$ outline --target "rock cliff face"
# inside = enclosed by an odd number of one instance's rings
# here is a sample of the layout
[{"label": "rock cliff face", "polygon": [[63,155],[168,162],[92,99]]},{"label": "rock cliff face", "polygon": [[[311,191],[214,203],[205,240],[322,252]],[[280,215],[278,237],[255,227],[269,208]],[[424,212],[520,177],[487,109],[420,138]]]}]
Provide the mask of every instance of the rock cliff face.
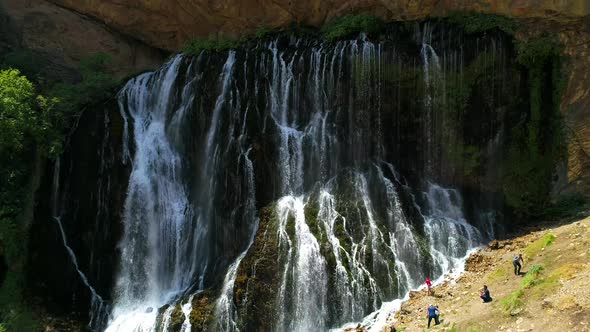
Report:
[{"label": "rock cliff face", "polygon": [[568,153],[567,166],[562,168],[567,172],[567,177],[562,176],[562,185],[555,186],[555,190],[590,193],[590,62],[590,21],[586,20],[586,24],[581,24],[576,27],[565,28],[559,35],[566,47],[564,52],[567,58],[566,75],[567,85],[564,92],[561,108],[568,137]]},{"label": "rock cliff face", "polygon": [[[382,17],[387,20],[413,20],[433,16],[444,16],[453,11],[471,11],[496,14],[533,21],[529,26],[529,31],[557,31],[565,46],[565,53],[569,59],[567,70],[567,83],[562,105],[562,109],[569,137],[568,160],[562,166],[556,177],[554,189],[555,194],[580,189],[584,192],[590,192],[590,156],[590,129],[585,125],[590,117],[590,89],[586,83],[590,73],[589,47],[590,39],[589,25],[590,2],[586,0],[556,1],[550,0],[517,1],[499,0],[325,0],[140,0],[118,1],[113,0],[7,0],[7,7],[15,12],[23,32],[22,41],[29,46],[60,54],[67,64],[84,54],[101,50],[114,54],[120,74],[129,74],[141,69],[153,67],[161,60],[161,55],[136,40],[140,40],[150,46],[171,51],[180,49],[187,41],[196,36],[234,36],[255,31],[259,27],[280,27],[295,22],[318,26],[333,18],[353,12],[366,12]],[[120,33],[133,38],[124,38]]]},{"label": "rock cliff face", "polygon": [[407,20],[420,19],[430,16],[443,16],[453,11],[472,11],[497,14],[521,18],[555,18],[566,19],[583,17],[590,14],[590,3],[586,0],[555,1],[551,0],[520,0],[516,1],[502,0],[349,0],[194,0],[134,0],[130,1],[108,0],[49,0],[49,2],[95,17],[122,32],[135,36],[151,45],[171,50],[179,49],[190,37],[217,34],[237,35],[245,32],[252,31],[261,26],[272,27],[284,26],[292,22],[297,22],[318,26],[332,18],[359,11],[369,12],[389,20]]},{"label": "rock cliff face", "polygon": [[162,52],[130,37],[125,36],[113,30],[103,23],[72,11],[43,0],[3,0],[0,4],[0,30],[3,34],[0,38],[0,54],[24,48],[30,50],[43,56],[49,60],[53,69],[61,72],[60,76],[68,77],[81,59],[89,55],[99,52],[109,53],[113,61],[113,69],[119,76],[123,76],[140,71],[153,68],[161,64],[164,58]]},{"label": "rock cliff face", "polygon": [[561,167],[556,177],[554,190],[556,194],[581,188],[583,192],[590,192],[590,130],[586,124],[590,122],[590,88],[587,83],[590,76],[590,2],[586,0],[557,1],[551,0],[473,0],[205,0],[4,0],[0,6],[0,53],[22,48],[34,50],[51,59],[53,66],[69,75],[80,59],[95,52],[105,52],[113,55],[115,72],[123,77],[162,64],[165,55],[159,49],[178,50],[192,37],[221,35],[234,36],[255,31],[259,27],[280,27],[295,22],[318,26],[336,17],[353,12],[365,12],[380,16],[387,20],[411,20],[434,16],[444,16],[453,11],[471,11],[498,14],[521,19],[522,24],[528,24],[527,30],[536,33],[544,31],[557,32],[565,46],[565,54],[568,58],[566,85],[562,102],[562,109],[569,137],[568,159]]}]

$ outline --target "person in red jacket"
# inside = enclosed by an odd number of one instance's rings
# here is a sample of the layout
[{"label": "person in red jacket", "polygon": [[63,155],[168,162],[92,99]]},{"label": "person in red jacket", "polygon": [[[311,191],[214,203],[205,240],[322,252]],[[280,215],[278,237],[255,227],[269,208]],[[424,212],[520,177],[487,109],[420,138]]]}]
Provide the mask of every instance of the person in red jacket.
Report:
[{"label": "person in red jacket", "polygon": [[426,278],[426,281],[425,282],[427,286],[428,295],[431,295],[431,290],[432,282],[430,278]]}]

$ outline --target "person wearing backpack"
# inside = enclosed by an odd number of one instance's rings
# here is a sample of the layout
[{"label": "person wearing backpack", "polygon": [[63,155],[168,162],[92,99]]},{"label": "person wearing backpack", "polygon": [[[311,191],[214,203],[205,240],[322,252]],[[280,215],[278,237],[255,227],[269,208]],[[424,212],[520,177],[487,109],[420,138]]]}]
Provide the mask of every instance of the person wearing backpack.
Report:
[{"label": "person wearing backpack", "polygon": [[438,309],[438,306],[435,306],[431,304],[428,308],[428,328],[430,328],[431,321],[434,319],[435,321],[435,325],[439,325],[440,324],[439,317],[440,313]]}]

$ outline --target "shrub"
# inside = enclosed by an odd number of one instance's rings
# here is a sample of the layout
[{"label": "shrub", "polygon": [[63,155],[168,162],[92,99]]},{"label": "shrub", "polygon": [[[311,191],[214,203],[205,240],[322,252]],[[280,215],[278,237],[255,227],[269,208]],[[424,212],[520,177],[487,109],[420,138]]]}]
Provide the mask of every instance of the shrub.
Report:
[{"label": "shrub", "polygon": [[497,15],[462,12],[454,12],[449,15],[448,19],[450,23],[460,26],[467,34],[471,34],[480,33],[496,29],[500,30],[510,35],[513,35],[517,29],[517,25],[515,21],[507,17]]},{"label": "shrub", "polygon": [[255,31],[254,36],[259,39],[264,39],[268,37],[274,33],[275,32],[271,29],[265,26],[261,26]]},{"label": "shrub", "polygon": [[240,45],[239,41],[233,39],[227,38],[209,39],[199,38],[195,38],[190,41],[183,49],[183,53],[190,55],[199,55],[203,51],[221,52],[238,47]]},{"label": "shrub", "polygon": [[514,311],[523,307],[523,303],[521,299],[520,299],[524,294],[523,290],[519,289],[500,301],[502,308],[502,309],[505,313],[509,314]]},{"label": "shrub", "polygon": [[364,32],[368,34],[376,34],[385,27],[383,21],[376,17],[368,15],[348,15],[337,19],[329,23],[322,28],[322,33],[325,39],[329,41],[334,41],[348,37],[356,33]]},{"label": "shrub", "polygon": [[542,265],[537,264],[530,268],[522,279],[521,284],[523,288],[528,288],[533,285],[534,285],[538,282],[538,278],[540,273],[543,269]]},{"label": "shrub", "polygon": [[536,66],[541,66],[556,56],[562,53],[563,47],[555,37],[550,35],[543,35],[517,44],[517,61],[522,65],[529,68]]},{"label": "shrub", "polygon": [[110,70],[111,59],[110,56],[104,53],[97,53],[86,58],[82,59],[79,65],[79,69],[82,74],[82,80],[76,84],[64,83],[56,85],[51,91],[51,95],[59,100],[57,107],[66,117],[76,116],[82,112],[88,105],[93,105],[114,95],[113,90],[119,83]]},{"label": "shrub", "polygon": [[543,211],[542,216],[546,218],[564,218],[577,216],[590,208],[586,199],[582,196],[578,194],[574,194],[560,197],[557,201],[553,203]]}]

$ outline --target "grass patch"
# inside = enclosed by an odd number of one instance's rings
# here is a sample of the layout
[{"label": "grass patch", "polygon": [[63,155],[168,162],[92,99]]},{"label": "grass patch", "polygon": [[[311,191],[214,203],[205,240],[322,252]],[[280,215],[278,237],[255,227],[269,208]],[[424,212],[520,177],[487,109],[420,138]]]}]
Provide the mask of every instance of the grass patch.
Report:
[{"label": "grass patch", "polygon": [[321,30],[322,33],[325,39],[329,41],[334,41],[346,38],[356,33],[364,32],[370,35],[378,33],[384,26],[384,22],[380,19],[374,16],[360,14],[362,15],[347,15],[339,18],[325,25]]},{"label": "grass patch", "polygon": [[550,245],[556,240],[556,236],[552,233],[548,233],[544,235],[544,236],[530,244],[525,248],[524,253],[528,258],[532,258],[532,257],[537,255],[540,252],[546,247]]},{"label": "grass patch", "polygon": [[538,279],[540,272],[544,269],[542,265],[536,264],[538,265],[535,265],[531,268],[529,270],[523,278],[521,282],[521,286],[524,288],[528,288],[535,284],[539,282],[539,279]]},{"label": "grass patch", "polygon": [[515,312],[524,307],[524,302],[521,300],[524,294],[524,290],[540,283],[539,276],[543,268],[541,265],[534,265],[527,273],[521,282],[520,288],[508,296],[504,298],[500,301],[501,307],[504,313],[511,315],[515,315]]},{"label": "grass patch", "polygon": [[578,271],[583,268],[583,265],[575,263],[573,264],[565,264],[554,270],[545,278],[538,280],[535,284],[531,289],[531,296],[536,299],[540,299],[545,298],[549,294],[556,292],[560,288],[562,280],[569,280],[573,278]]},{"label": "grass patch", "polygon": [[507,264],[503,264],[497,268],[487,276],[488,280],[493,281],[505,280],[508,276],[508,271],[510,271],[512,265]]},{"label": "grass patch", "polygon": [[524,294],[524,292],[521,288],[503,299],[500,302],[502,309],[505,313],[509,314],[514,311],[523,307],[524,305],[523,300],[522,302],[521,298]]}]

